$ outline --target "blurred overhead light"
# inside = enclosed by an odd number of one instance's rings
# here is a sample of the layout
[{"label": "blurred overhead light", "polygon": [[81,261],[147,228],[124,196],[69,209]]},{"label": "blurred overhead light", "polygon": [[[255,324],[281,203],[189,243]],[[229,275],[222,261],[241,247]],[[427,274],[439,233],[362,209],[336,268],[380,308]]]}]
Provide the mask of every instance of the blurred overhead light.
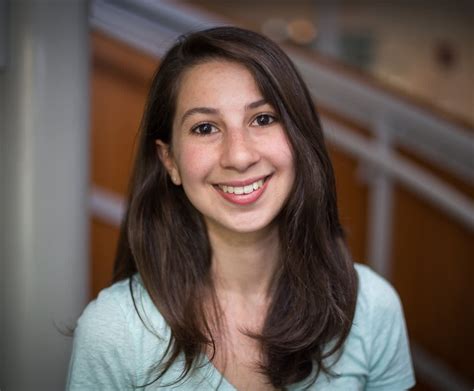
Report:
[{"label": "blurred overhead light", "polygon": [[293,20],[289,22],[288,27],[288,34],[291,40],[300,45],[308,45],[312,43],[315,39],[317,34],[317,30],[312,22],[306,19],[299,18]]}]

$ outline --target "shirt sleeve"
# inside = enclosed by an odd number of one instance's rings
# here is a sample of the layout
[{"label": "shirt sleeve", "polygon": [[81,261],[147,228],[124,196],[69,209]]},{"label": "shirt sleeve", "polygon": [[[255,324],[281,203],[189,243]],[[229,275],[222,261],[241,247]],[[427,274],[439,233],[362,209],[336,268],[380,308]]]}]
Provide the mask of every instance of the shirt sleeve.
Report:
[{"label": "shirt sleeve", "polygon": [[375,300],[370,315],[370,335],[369,377],[366,386],[366,391],[397,391],[406,390],[414,386],[415,381],[402,306],[398,295],[391,285],[378,276],[373,285],[372,294]]},{"label": "shirt sleeve", "polygon": [[131,343],[125,315],[118,302],[111,293],[103,291],[96,300],[89,304],[79,319],[74,334],[73,349],[70,362],[66,389],[71,391],[78,390],[125,390],[133,388],[134,379],[132,373],[131,363],[135,361],[133,355],[133,347]]}]

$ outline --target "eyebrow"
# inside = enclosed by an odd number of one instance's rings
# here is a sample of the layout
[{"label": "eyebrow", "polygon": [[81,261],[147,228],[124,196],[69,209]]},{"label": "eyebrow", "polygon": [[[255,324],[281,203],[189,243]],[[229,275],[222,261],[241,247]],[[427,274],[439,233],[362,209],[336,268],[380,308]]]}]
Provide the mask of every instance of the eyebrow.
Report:
[{"label": "eyebrow", "polygon": [[186,111],[183,115],[181,121],[181,125],[183,124],[186,119],[187,118],[195,114],[219,114],[219,110],[213,108],[205,107],[196,107]]},{"label": "eyebrow", "polygon": [[245,106],[245,111],[249,111],[248,110],[257,108],[264,105],[268,103],[264,98],[257,101],[251,103]]},{"label": "eyebrow", "polygon": [[[195,114],[208,114],[215,115],[220,113],[221,112],[217,109],[209,107],[196,107],[186,111],[183,115],[181,119],[181,126],[187,118]],[[268,103],[265,99],[260,99],[260,100],[250,103],[245,106],[245,111],[249,111],[248,110],[257,108]]]}]

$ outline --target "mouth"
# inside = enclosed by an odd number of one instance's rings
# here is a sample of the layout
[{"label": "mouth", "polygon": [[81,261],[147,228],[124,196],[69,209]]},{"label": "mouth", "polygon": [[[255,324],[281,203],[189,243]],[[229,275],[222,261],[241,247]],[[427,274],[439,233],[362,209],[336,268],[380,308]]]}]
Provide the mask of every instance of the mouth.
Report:
[{"label": "mouth", "polygon": [[248,184],[239,186],[235,185],[218,184],[219,189],[223,191],[224,193],[240,195],[245,194],[249,194],[263,187],[264,183],[269,177],[268,176],[257,180],[256,180]]},{"label": "mouth", "polygon": [[255,202],[262,194],[266,188],[268,182],[272,175],[238,182],[223,183],[214,185],[215,189],[227,200],[237,204],[243,205]]}]

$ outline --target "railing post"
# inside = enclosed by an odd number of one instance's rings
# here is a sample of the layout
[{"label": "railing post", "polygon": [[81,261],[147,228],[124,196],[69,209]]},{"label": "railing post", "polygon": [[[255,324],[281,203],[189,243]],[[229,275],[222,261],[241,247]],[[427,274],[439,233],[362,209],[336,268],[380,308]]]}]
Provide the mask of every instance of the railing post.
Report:
[{"label": "railing post", "polygon": [[[369,233],[367,238],[368,258],[370,265],[379,273],[390,280],[391,272],[392,216],[393,214],[393,181],[386,171],[373,167],[374,175],[369,181],[370,190],[368,210],[368,226]],[[374,142],[379,147],[380,151],[390,153],[392,141],[392,133],[385,117],[382,115],[376,119],[374,129],[376,138]]]}]

